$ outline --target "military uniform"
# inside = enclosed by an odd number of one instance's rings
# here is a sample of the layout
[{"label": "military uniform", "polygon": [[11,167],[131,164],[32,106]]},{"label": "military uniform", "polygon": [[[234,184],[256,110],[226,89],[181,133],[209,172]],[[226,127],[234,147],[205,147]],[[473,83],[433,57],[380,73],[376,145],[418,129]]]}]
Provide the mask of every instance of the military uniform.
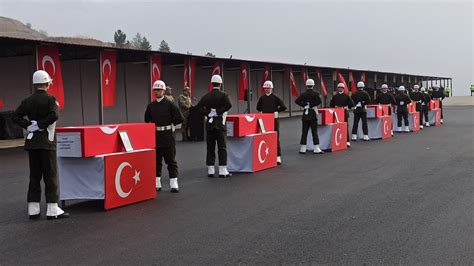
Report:
[{"label": "military uniform", "polygon": [[322,102],[320,96],[320,94],[312,89],[308,89],[298,97],[294,102],[301,107],[305,108],[302,117],[302,134],[300,142],[301,145],[306,145],[307,139],[308,130],[311,129],[313,140],[313,145],[319,145],[318,127],[317,114],[315,110]]},{"label": "military uniform", "polygon": [[[226,141],[227,135],[225,121],[226,112],[231,109],[232,105],[228,95],[217,87],[214,87],[212,91],[203,96],[196,107],[208,116],[208,120],[206,124],[206,132],[207,152],[206,165],[210,166],[214,166],[215,162],[215,147],[217,142],[219,165],[222,166],[227,166],[227,156]],[[215,114],[211,111],[215,110]]]},{"label": "military uniform", "polygon": [[378,94],[375,100],[375,103],[378,104],[386,104],[390,105],[389,108],[389,115],[393,114],[392,113],[392,110],[391,105],[395,105],[396,103],[394,96],[390,93],[388,92],[384,93],[382,92]]},{"label": "military uniform", "polygon": [[[57,203],[59,199],[58,194],[58,183],[56,153],[56,143],[55,126],[59,116],[58,108],[58,104],[54,96],[50,95],[47,91],[38,89],[30,96],[21,102],[21,105],[16,109],[13,120],[23,128],[27,129],[33,123],[30,121],[36,121],[40,130],[33,132],[29,132],[25,142],[25,149],[29,154],[30,178],[29,187],[27,197],[27,202],[40,202],[41,198],[41,179],[44,179],[45,187],[46,203]],[[25,115],[28,119],[24,119]]]},{"label": "military uniform", "polygon": [[[339,93],[339,92],[333,96],[330,102],[330,107],[335,108],[340,107],[344,107],[344,112],[345,120],[348,126],[349,118],[349,109],[353,108],[354,107],[354,103],[351,97],[344,93],[345,92]],[[349,142],[349,128],[347,125],[347,142]]]},{"label": "military uniform", "polygon": [[[285,111],[287,108],[281,99],[273,93],[269,93],[271,94],[265,94],[260,97],[257,103],[257,108],[256,106],[257,111],[264,113],[268,113],[277,114],[280,112]],[[278,135],[277,148],[277,156],[281,156],[280,140],[279,127],[279,122],[278,115],[275,115],[274,121],[275,131],[277,131]]]},{"label": "military uniform", "polygon": [[439,106],[441,110],[441,119],[443,119],[443,110],[442,101],[446,96],[443,90],[441,89],[436,90],[432,91],[431,96],[432,99],[439,99]]},{"label": "military uniform", "polygon": [[163,158],[167,166],[170,179],[178,177],[178,165],[175,159],[176,153],[174,130],[174,126],[183,123],[183,118],[177,106],[166,97],[163,97],[148,104],[145,112],[144,119],[146,123],[154,123],[156,127],[156,132],[155,136],[156,142],[156,177],[161,177],[162,171],[162,164]]},{"label": "military uniform", "polygon": [[368,135],[367,113],[366,109],[366,105],[370,103],[371,100],[369,95],[366,91],[362,90],[358,90],[358,91],[354,93],[351,97],[355,105],[354,114],[354,119],[352,131],[352,134],[355,135],[357,134],[359,120],[362,120],[362,125],[363,133],[364,135]]},{"label": "military uniform", "polygon": [[188,96],[184,94],[181,94],[178,99],[178,105],[181,112],[184,118],[184,120],[182,124],[182,129],[181,127],[182,133],[183,141],[189,139],[189,126],[188,122],[189,114],[189,109],[191,108],[192,104],[191,97]]},{"label": "military uniform", "polygon": [[419,125],[420,125],[422,129],[423,125],[423,106],[425,97],[424,96],[422,92],[418,91],[412,91],[409,96],[410,96],[411,100],[416,102],[416,111],[420,113],[419,121]]},{"label": "military uniform", "polygon": [[409,125],[408,114],[408,110],[407,106],[411,101],[410,97],[405,93],[400,91],[395,94],[395,99],[397,107],[397,127],[401,128],[402,124],[402,117],[403,119],[407,128]]},{"label": "military uniform", "polygon": [[420,117],[420,121],[422,121],[422,118],[421,117],[424,116],[425,122],[425,126],[429,126],[429,119],[428,117],[429,105],[431,98],[428,92],[422,92],[423,98],[422,109],[422,113],[420,113]]}]

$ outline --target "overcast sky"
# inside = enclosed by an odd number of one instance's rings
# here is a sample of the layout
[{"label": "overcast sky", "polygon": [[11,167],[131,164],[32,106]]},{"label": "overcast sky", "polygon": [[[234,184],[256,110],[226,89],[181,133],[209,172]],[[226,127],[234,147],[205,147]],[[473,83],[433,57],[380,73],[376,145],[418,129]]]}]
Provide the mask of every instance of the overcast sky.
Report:
[{"label": "overcast sky", "polygon": [[428,1],[424,0],[404,1],[249,1],[119,1],[74,1],[70,0],[47,1],[0,0],[0,15],[17,19],[25,23],[30,22],[35,29],[46,30],[50,36],[85,36],[113,43],[114,30],[122,29],[130,40],[137,32],[144,34],[150,41],[154,49],[158,49],[161,40],[166,40],[173,51],[202,55],[209,51],[218,56],[283,62],[326,66],[347,67],[415,74],[453,77],[454,95],[468,95],[470,84],[474,82],[473,56],[474,52],[473,43],[474,5],[472,0],[458,1]]}]

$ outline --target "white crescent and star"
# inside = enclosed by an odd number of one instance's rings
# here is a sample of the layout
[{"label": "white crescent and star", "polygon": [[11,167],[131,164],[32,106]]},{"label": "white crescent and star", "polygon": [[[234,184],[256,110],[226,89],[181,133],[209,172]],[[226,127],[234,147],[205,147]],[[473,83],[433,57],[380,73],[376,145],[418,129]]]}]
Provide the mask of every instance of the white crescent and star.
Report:
[{"label": "white crescent and star", "polygon": [[[115,177],[115,186],[117,194],[122,198],[125,198],[129,196],[133,189],[132,187],[129,192],[124,192],[122,188],[120,183],[121,179],[121,175],[123,170],[125,167],[129,167],[132,168],[130,164],[127,162],[122,162],[117,169]],[[135,186],[140,180],[140,172],[135,170],[135,175],[131,178],[135,180]]]},{"label": "white crescent and star", "polygon": [[43,55],[42,62],[42,66],[43,70],[46,70],[45,66],[46,62],[50,62],[52,64],[53,70],[53,76],[55,73],[55,66],[56,68],[54,61],[51,56],[47,55],[45,55],[44,57]]},{"label": "white crescent and star", "polygon": [[244,115],[245,119],[249,122],[253,122],[255,118],[255,115]]},{"label": "white crescent and star", "polygon": [[[258,148],[258,159],[261,164],[263,164],[265,161],[269,153],[269,149],[265,141],[263,140],[261,141],[260,142]],[[264,144],[265,144],[265,158],[262,159],[262,156],[261,151]]]},{"label": "white crescent and star", "polygon": [[385,131],[383,131],[385,136],[386,134],[387,136],[389,128],[388,123],[388,121],[386,120],[384,120],[383,130]]},{"label": "white crescent and star", "polygon": [[338,127],[335,132],[335,142],[336,146],[339,146],[342,140],[342,133],[339,131],[341,131],[339,127]]},{"label": "white crescent and star", "polygon": [[119,126],[111,127],[105,126],[101,126],[100,128],[103,133],[110,135],[115,133]]},{"label": "white crescent and star", "polygon": [[155,69],[156,69],[157,74],[156,78],[159,79],[160,79],[161,75],[161,74],[160,70],[157,64],[155,63],[153,63],[152,68],[153,77],[155,77]]},{"label": "white crescent and star", "polygon": [[102,72],[104,75],[105,66],[109,65],[109,71],[108,76],[106,73],[106,81],[105,79],[106,86],[108,86],[110,74],[111,74],[112,68],[111,63],[109,59],[105,59],[102,64]]},{"label": "white crescent and star", "polygon": [[244,81],[248,80],[247,79],[247,69],[244,68],[242,71],[242,73],[244,76]]}]

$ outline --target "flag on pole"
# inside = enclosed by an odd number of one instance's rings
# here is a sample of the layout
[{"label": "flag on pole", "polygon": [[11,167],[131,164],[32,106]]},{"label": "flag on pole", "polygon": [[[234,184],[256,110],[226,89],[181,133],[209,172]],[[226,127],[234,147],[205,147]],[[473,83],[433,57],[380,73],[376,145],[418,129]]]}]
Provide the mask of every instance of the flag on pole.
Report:
[{"label": "flag on pole", "polygon": [[287,67],[287,71],[289,74],[289,78],[291,91],[291,95],[295,97],[299,96],[299,93],[296,84],[295,78],[293,73],[290,67]]},{"label": "flag on pole", "polygon": [[351,85],[350,84],[351,88],[351,90],[354,94],[357,90],[356,83],[354,79],[353,74],[352,72],[349,72],[349,81]]},{"label": "flag on pole", "polygon": [[115,106],[115,97],[116,75],[116,51],[112,50],[105,50],[100,52],[101,79],[102,99],[102,103],[104,107],[111,106]]},{"label": "flag on pole", "polygon": [[241,101],[245,101],[246,97],[246,93],[248,89],[249,81],[249,69],[248,64],[246,64],[242,63],[240,69],[240,76],[238,86],[238,100]]},{"label": "flag on pole", "polygon": [[339,81],[340,82],[344,84],[345,85],[344,92],[344,93],[348,94],[349,92],[347,84],[342,74],[338,71],[337,72],[337,77]]},{"label": "flag on pole", "polygon": [[64,90],[62,78],[61,64],[58,49],[55,45],[36,45],[36,56],[37,70],[44,70],[49,74],[53,81],[48,92],[55,97],[59,105],[60,109],[64,108],[65,101],[64,96]]},{"label": "flag on pole", "polygon": [[264,82],[271,79],[271,69],[270,65],[265,65],[263,73],[261,88],[261,94],[262,96],[265,92],[263,88],[263,84],[266,83]]},{"label": "flag on pole", "polygon": [[316,72],[318,79],[320,80],[321,86],[324,96],[327,96],[327,91],[322,75],[320,69],[317,69]]},{"label": "flag on pole", "polygon": [[[222,63],[219,61],[215,61],[214,65],[211,72],[211,78],[214,75],[220,75],[222,78]],[[209,83],[209,90],[210,92],[213,88],[212,83]]]},{"label": "flag on pole", "polygon": [[[151,80],[151,84],[150,88],[152,88],[155,81],[160,80],[161,78],[161,72],[162,68],[161,59],[160,55],[156,54],[151,54],[150,57],[150,68],[151,76],[150,74]],[[156,100],[155,94],[154,96],[153,90],[150,90],[151,94],[151,98],[153,102],[154,101]]]}]

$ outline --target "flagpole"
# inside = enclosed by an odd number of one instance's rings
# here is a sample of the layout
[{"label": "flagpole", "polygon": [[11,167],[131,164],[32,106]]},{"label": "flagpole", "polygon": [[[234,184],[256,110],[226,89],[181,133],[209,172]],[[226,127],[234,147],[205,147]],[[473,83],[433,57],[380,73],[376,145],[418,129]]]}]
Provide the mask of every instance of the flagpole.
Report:
[{"label": "flagpole", "polygon": [[99,71],[100,75],[99,84],[99,124],[102,125],[103,123],[103,101],[102,82],[102,51],[100,51],[99,54]]},{"label": "flagpole", "polygon": [[252,96],[251,89],[251,79],[250,64],[248,64],[248,75],[247,82],[248,80],[247,97],[247,107],[248,113],[251,113],[251,94]]}]

